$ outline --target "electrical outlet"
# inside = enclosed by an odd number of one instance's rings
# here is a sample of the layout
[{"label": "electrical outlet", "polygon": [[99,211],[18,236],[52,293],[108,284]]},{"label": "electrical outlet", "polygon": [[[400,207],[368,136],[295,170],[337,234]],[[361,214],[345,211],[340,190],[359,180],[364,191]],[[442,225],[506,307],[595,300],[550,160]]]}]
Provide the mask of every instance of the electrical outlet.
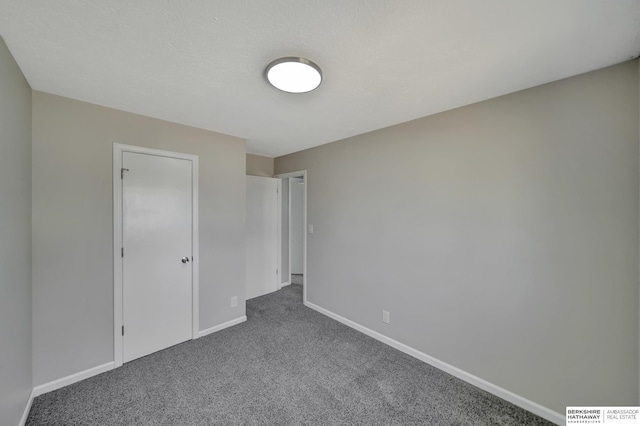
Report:
[{"label": "electrical outlet", "polygon": [[231,297],[230,306],[232,307],[236,307],[238,303],[237,300],[237,296],[233,296],[235,297]]},{"label": "electrical outlet", "polygon": [[387,324],[390,324],[390,313],[388,311],[384,311],[383,309],[383,314],[382,321]]}]

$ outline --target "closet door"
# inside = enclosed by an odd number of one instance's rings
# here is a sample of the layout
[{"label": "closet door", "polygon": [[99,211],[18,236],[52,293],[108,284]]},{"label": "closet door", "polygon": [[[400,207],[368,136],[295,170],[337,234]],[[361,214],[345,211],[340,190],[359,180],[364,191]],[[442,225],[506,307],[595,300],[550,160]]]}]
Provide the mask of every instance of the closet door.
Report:
[{"label": "closet door", "polygon": [[246,181],[246,300],[278,290],[278,189],[279,179],[263,177],[247,176]]}]

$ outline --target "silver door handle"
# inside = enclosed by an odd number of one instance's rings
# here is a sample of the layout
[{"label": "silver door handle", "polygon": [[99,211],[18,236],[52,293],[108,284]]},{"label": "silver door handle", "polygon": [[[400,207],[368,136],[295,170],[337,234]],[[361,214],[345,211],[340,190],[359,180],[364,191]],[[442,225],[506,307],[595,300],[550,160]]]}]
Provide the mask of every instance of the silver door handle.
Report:
[{"label": "silver door handle", "polygon": [[183,264],[185,264],[189,262],[189,258],[187,257],[183,257],[181,260]]}]

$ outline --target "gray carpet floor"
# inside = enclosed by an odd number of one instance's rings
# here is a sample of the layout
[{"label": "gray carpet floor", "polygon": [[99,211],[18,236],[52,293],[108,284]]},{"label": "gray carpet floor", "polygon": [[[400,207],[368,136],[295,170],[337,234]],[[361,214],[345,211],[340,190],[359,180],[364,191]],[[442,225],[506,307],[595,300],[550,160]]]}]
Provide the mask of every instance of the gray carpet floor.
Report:
[{"label": "gray carpet floor", "polygon": [[196,340],[184,343],[126,364],[122,367],[36,398],[26,425],[387,425],[550,425],[546,421],[303,306],[301,286],[291,285],[279,291],[247,302],[247,322]]}]

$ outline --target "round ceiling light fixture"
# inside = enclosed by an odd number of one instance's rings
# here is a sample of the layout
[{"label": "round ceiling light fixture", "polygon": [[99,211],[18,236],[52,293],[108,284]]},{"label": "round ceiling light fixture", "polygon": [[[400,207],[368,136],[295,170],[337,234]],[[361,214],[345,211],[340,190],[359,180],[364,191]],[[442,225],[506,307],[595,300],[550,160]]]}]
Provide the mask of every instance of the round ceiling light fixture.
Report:
[{"label": "round ceiling light fixture", "polygon": [[265,76],[271,85],[280,90],[291,93],[302,93],[309,92],[317,88],[322,83],[322,73],[320,67],[311,61],[307,59],[299,57],[284,57],[273,61],[265,68]]}]

